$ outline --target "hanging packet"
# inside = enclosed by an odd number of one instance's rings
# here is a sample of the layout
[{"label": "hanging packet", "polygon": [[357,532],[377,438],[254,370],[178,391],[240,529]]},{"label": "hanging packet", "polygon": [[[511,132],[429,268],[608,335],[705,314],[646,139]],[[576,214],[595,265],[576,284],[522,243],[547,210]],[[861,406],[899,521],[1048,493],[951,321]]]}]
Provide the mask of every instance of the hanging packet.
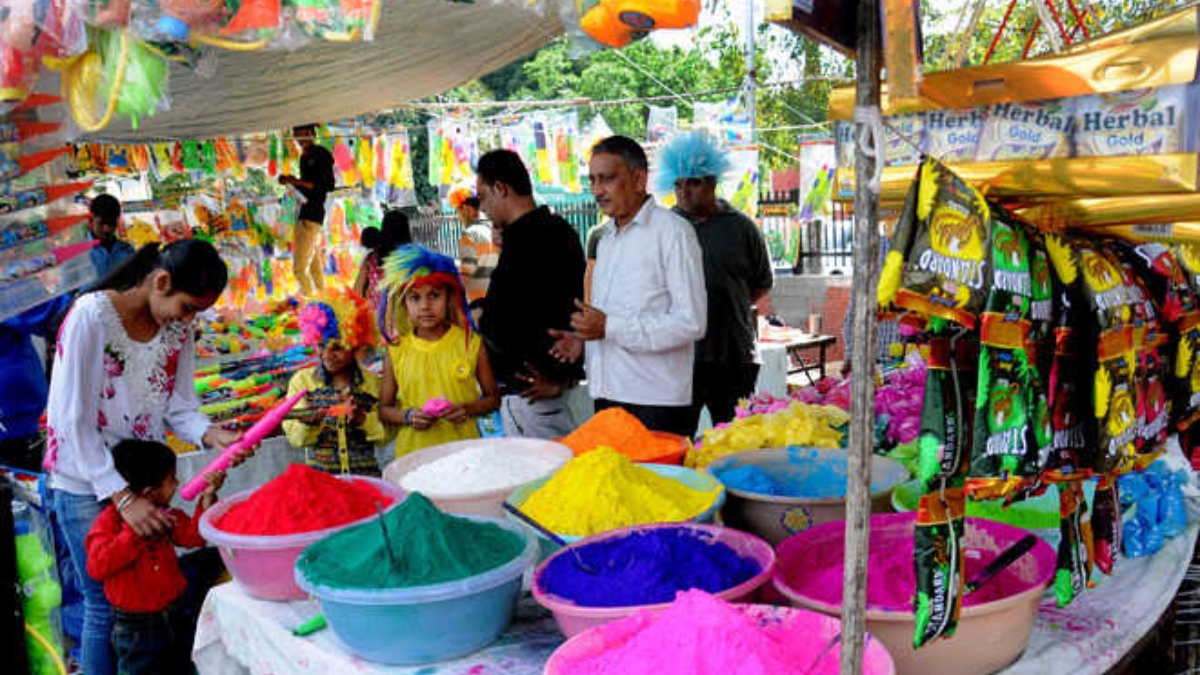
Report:
[{"label": "hanging packet", "polygon": [[1093,533],[1093,545],[1095,565],[1106,575],[1111,575],[1114,563],[1114,553],[1120,549],[1121,541],[1121,527],[1117,481],[1105,476],[1100,479],[1094,494],[1091,519],[1091,525]]},{"label": "hanging packet", "polygon": [[963,564],[961,543],[964,531],[965,493],[960,487],[921,496],[914,533],[914,564],[916,583],[916,593],[914,601],[915,626],[913,644],[917,649],[932,640],[953,635],[961,611],[963,595]]},{"label": "hanging packet", "polygon": [[1059,607],[1066,607],[1083,588],[1093,586],[1091,579],[1093,562],[1092,534],[1085,496],[1080,481],[1060,484],[1060,531],[1061,535],[1057,556],[1057,563],[1053,586],[1056,602]]}]

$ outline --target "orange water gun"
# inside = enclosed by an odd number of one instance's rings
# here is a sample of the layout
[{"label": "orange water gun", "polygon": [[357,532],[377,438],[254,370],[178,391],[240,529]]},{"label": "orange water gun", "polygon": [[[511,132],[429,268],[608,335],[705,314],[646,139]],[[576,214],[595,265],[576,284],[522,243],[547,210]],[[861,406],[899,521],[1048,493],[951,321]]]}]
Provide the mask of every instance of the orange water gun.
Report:
[{"label": "orange water gun", "polygon": [[657,29],[678,29],[693,26],[697,22],[701,7],[701,0],[583,0],[579,27],[592,39],[609,46],[619,48],[629,44],[637,34]]}]

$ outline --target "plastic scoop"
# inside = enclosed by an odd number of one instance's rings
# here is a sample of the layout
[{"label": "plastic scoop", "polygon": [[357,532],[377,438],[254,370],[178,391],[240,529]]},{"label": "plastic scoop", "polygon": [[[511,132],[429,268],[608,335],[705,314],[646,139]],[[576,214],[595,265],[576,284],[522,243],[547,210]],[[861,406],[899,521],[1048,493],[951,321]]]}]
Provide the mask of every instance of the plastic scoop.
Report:
[{"label": "plastic scoop", "polygon": [[[1027,534],[1023,538],[1012,544],[975,575],[964,587],[964,598],[991,581],[1005,569],[1031,550],[1037,542],[1037,535]],[[804,675],[808,675],[816,668],[835,645],[840,641],[841,635],[839,630],[822,649],[804,672]]]},{"label": "plastic scoop", "polygon": [[563,539],[534,520],[515,506],[505,501],[502,506],[512,514],[550,540],[561,547],[568,548],[572,553],[577,566],[586,573],[593,574],[599,574],[599,571],[584,562],[577,548],[571,547]]}]

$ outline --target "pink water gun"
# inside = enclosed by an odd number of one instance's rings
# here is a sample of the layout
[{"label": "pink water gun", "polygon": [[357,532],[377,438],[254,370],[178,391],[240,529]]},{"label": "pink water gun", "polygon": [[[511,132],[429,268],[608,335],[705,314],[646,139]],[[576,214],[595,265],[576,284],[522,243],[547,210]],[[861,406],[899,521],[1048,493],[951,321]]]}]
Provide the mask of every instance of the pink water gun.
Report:
[{"label": "pink water gun", "polygon": [[180,490],[181,499],[191,501],[203,491],[206,485],[205,475],[210,472],[227,469],[236,455],[254,446],[280,425],[288,413],[308,393],[305,388],[282,401],[245,432],[240,439],[229,446],[185,485]]}]

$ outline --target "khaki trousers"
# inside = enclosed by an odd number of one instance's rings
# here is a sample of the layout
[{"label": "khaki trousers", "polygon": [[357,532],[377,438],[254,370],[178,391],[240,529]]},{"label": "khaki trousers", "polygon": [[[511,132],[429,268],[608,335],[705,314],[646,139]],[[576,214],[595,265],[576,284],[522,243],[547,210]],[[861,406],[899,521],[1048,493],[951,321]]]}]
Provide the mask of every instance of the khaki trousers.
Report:
[{"label": "khaki trousers", "polygon": [[324,288],[323,266],[324,256],[320,242],[321,224],[313,221],[300,220],[294,230],[293,253],[293,273],[300,286],[301,294],[308,299]]}]

